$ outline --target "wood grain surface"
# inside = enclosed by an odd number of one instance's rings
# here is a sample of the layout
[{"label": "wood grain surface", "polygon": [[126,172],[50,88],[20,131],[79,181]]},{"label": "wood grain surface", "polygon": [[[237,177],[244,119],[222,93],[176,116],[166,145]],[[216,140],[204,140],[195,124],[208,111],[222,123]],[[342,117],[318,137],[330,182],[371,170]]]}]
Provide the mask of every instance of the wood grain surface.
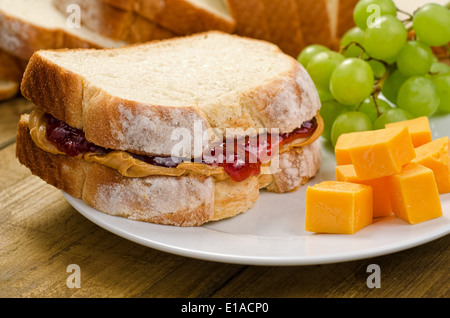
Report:
[{"label": "wood grain surface", "polygon": [[[20,113],[29,111],[33,106],[21,98],[0,104],[0,298],[176,298],[373,298],[384,297],[449,298],[450,236],[444,237],[424,245],[389,255],[357,261],[316,266],[291,266],[287,267],[235,265],[198,260],[169,254],[139,245],[117,236],[95,225],[73,209],[58,190],[46,184],[19,164],[15,157],[15,132]],[[378,264],[381,270],[381,287],[372,289],[367,286],[367,267],[371,264]],[[67,281],[69,274],[66,268],[71,264],[79,264],[81,271],[81,288],[68,288]]]}]

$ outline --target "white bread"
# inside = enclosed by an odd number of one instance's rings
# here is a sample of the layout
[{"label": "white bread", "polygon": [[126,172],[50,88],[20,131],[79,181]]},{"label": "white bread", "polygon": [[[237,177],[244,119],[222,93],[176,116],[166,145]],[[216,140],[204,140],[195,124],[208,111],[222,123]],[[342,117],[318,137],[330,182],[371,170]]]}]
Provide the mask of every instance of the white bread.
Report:
[{"label": "white bread", "polygon": [[132,10],[146,18],[179,35],[187,35],[212,30],[216,30],[229,33],[233,33],[235,26],[235,21],[230,17],[227,3],[223,0],[100,0],[123,10]]},{"label": "white bread", "polygon": [[19,161],[30,169],[32,173],[52,185],[74,197],[84,200],[88,204],[102,212],[135,220],[175,226],[198,226],[208,222],[222,220],[245,212],[252,207],[258,198],[261,188],[266,188],[270,191],[282,192],[295,190],[316,175],[320,167],[321,159],[320,140],[301,149],[283,153],[281,159],[283,168],[273,176],[251,177],[242,182],[235,182],[230,179],[218,181],[211,177],[175,177],[157,176],[142,178],[127,178],[108,167],[63,155],[56,155],[43,151],[34,144],[28,128],[29,115],[23,115],[18,126],[16,154]]},{"label": "white bread", "polygon": [[65,14],[68,7],[73,4],[80,6],[82,17],[82,23],[89,29],[106,37],[130,43],[136,43],[169,38],[177,35],[173,32],[158,25],[154,22],[141,16],[130,10],[124,10],[117,8],[99,0],[53,0],[53,3],[58,10]]},{"label": "white bread", "polygon": [[0,79],[0,101],[2,101],[10,99],[14,97],[18,94],[19,90],[19,83],[14,81],[8,80]]},{"label": "white bread", "polygon": [[61,48],[93,48],[116,47],[123,46],[125,43],[107,38],[89,30],[82,26],[79,28],[72,28],[67,24],[68,18],[59,12],[52,4],[52,0],[0,0],[0,48],[4,50],[10,54],[22,59],[27,60],[31,57],[34,52],[40,49]]},{"label": "white bread", "polygon": [[289,133],[317,115],[320,108],[320,101],[313,82],[303,67],[293,58],[285,54],[276,46],[266,42],[213,31],[201,34],[115,49],[97,50],[71,50],[41,51],[33,55],[25,73],[22,88],[23,95],[45,111],[75,127],[83,129],[88,140],[102,147],[133,152],[140,154],[170,156],[173,148],[180,141],[171,139],[174,128],[182,128],[196,136],[194,123],[198,123],[203,134],[211,126],[222,139],[227,128],[258,129],[278,128],[280,133]]}]

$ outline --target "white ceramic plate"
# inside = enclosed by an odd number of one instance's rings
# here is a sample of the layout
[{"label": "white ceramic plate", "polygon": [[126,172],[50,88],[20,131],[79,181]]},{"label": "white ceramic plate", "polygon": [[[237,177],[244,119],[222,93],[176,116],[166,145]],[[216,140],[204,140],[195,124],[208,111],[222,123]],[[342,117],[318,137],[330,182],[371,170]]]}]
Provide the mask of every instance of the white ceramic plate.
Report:
[{"label": "white ceramic plate", "polygon": [[[260,198],[252,209],[237,217],[209,224],[196,228],[182,228],[138,222],[105,214],[90,207],[82,201],[65,194],[70,204],[84,216],[101,227],[119,236],[151,248],[178,255],[205,260],[238,264],[259,265],[310,265],[342,262],[368,258],[396,252],[420,245],[444,236],[450,233],[450,194],[442,195],[441,200],[444,212],[442,217],[415,225],[411,225],[395,217],[384,218],[352,235],[316,234],[304,231],[305,186],[296,192],[285,194],[262,192]],[[308,184],[310,185],[326,180],[335,180],[335,159],[332,151],[323,147],[323,162],[320,173]],[[435,138],[449,135],[450,116],[432,119],[431,123]]]}]

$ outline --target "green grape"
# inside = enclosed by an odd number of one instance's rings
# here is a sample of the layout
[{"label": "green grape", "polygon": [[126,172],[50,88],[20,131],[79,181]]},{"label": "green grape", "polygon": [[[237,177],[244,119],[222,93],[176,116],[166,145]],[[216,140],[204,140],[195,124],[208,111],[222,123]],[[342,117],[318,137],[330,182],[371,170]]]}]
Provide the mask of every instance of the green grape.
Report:
[{"label": "green grape", "polygon": [[330,83],[330,91],[337,101],[345,105],[358,105],[368,97],[372,93],[374,85],[374,75],[372,69],[368,63],[360,59],[354,58],[348,58],[336,67],[331,76]]},{"label": "green grape", "polygon": [[386,68],[384,64],[376,60],[368,60],[367,62],[371,67],[373,71],[374,75],[375,78],[379,79],[383,77],[383,76],[386,72]]},{"label": "green grape", "polygon": [[346,112],[338,116],[335,120],[332,127],[331,134],[331,140],[334,147],[338,139],[342,134],[361,131],[367,131],[373,129],[373,125],[369,117],[365,114],[361,112],[351,111],[353,112]]},{"label": "green grape", "polygon": [[[378,111],[375,105],[374,101],[372,97],[371,97],[369,98],[368,98],[363,102],[359,108],[359,111],[364,113],[369,117],[373,124],[379,117]],[[377,104],[379,111],[383,114],[392,108],[387,102],[383,100],[378,98],[377,100]]]},{"label": "green grape", "polygon": [[363,45],[367,53],[370,57],[392,63],[392,61],[398,54],[407,40],[407,31],[401,21],[394,16],[386,15],[377,19],[376,25],[371,28],[367,28],[365,32],[364,41]]},{"label": "green grape", "polygon": [[[392,0],[360,0],[356,5],[354,9],[353,16],[355,24],[362,30],[367,30],[369,23],[374,23],[371,18],[375,13],[379,13],[382,17],[384,15],[388,15],[397,16],[397,11],[396,6]],[[379,7],[372,6],[374,5]],[[378,11],[374,10],[378,9]]]},{"label": "green grape", "polygon": [[450,73],[444,73],[446,74],[441,74],[433,76],[432,80],[436,87],[437,93],[439,95],[440,99],[440,103],[438,109],[440,111],[446,113],[450,113]]},{"label": "green grape", "polygon": [[320,112],[322,118],[324,122],[324,130],[321,136],[326,140],[331,142],[331,130],[334,122],[337,117],[344,112],[348,111],[348,107],[339,103],[334,100],[323,102]]},{"label": "green grape", "polygon": [[437,110],[440,103],[440,99],[436,89],[436,87],[432,80],[424,77],[415,76],[408,79],[404,82],[399,91],[397,101],[398,107],[399,107],[405,110],[415,117],[428,116],[432,116]]},{"label": "green grape", "polygon": [[318,92],[319,98],[322,103],[325,102],[332,100],[334,100],[334,98],[331,93],[332,92],[327,91],[323,91],[319,89],[317,90]]},{"label": "green grape", "polygon": [[416,35],[419,40],[431,46],[440,46],[448,44],[450,41],[450,11],[446,8],[438,4],[430,3],[425,5],[415,12],[413,19],[413,27]]},{"label": "green grape", "polygon": [[394,104],[397,104],[397,100],[398,92],[403,83],[407,80],[407,77],[405,76],[397,69],[398,70],[393,71],[387,79],[384,84],[382,88],[382,93],[386,99],[387,99]]},{"label": "green grape", "polygon": [[313,44],[308,46],[302,50],[297,59],[299,63],[303,65],[306,68],[308,64],[312,57],[321,52],[325,52],[330,50],[326,47],[322,45]]},{"label": "green grape", "polygon": [[422,76],[426,75],[429,71],[434,60],[434,55],[430,47],[427,45],[417,41],[408,41],[404,46],[400,52],[397,58],[397,65],[398,69],[401,73],[407,77],[418,76]]},{"label": "green grape", "polygon": [[430,72],[435,73],[449,73],[450,71],[450,66],[446,64],[436,61],[431,65]]},{"label": "green grape", "polygon": [[345,60],[344,56],[336,52],[330,51],[319,53],[312,58],[308,64],[306,69],[315,84],[317,89],[321,90],[326,92],[330,90],[330,78],[337,65],[338,65]]},{"label": "green grape", "polygon": [[361,29],[357,27],[354,27],[346,32],[341,39],[340,46],[342,48],[347,47],[343,54],[346,57],[358,57],[362,56],[364,50],[357,45],[353,43],[352,45],[350,43],[354,42],[359,44],[362,45],[364,38],[364,36],[365,32]]},{"label": "green grape", "polygon": [[391,109],[382,114],[374,123],[374,129],[384,129],[386,124],[391,123],[409,120],[414,118],[411,114],[404,110],[399,108],[391,108]]}]

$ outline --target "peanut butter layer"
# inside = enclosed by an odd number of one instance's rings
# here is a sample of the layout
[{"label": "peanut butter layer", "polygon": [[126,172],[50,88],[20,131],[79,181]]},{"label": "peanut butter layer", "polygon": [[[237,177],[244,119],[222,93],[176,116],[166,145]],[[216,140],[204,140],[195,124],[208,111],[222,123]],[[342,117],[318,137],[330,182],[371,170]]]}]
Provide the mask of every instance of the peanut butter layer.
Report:
[{"label": "peanut butter layer", "polygon": [[[227,180],[229,177],[222,167],[215,166],[202,163],[189,162],[185,161],[173,168],[153,165],[136,158],[127,152],[123,151],[112,151],[106,154],[88,153],[76,157],[91,163],[97,163],[111,168],[116,170],[122,175],[126,177],[132,177],[165,176],[173,176],[175,177],[192,175],[213,177],[218,180]],[[65,155],[52,143],[46,138],[46,129],[48,123],[42,110],[36,109],[30,114],[29,127],[31,136],[36,145],[41,149],[52,154]],[[310,137],[297,139],[278,150],[280,154],[288,151],[294,148],[300,148],[310,144],[319,138],[323,130],[323,121],[320,116],[317,117],[318,127]],[[268,168],[269,163],[261,168]]]}]

